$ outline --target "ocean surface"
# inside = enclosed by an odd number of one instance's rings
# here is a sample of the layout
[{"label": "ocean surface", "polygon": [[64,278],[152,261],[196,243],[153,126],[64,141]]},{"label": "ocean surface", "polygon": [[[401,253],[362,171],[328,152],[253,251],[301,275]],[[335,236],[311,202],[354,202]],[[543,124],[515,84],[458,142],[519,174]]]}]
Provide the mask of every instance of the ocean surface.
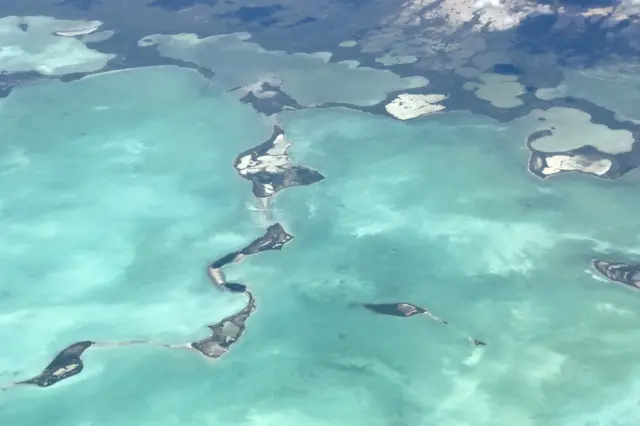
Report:
[{"label": "ocean surface", "polygon": [[[466,113],[446,113],[406,123],[342,108],[310,109],[279,114],[276,121],[264,118],[227,91],[191,70],[170,66],[105,73],[69,83],[46,81],[19,86],[0,105],[0,219],[0,385],[37,376],[61,349],[80,340],[116,341],[138,339],[180,344],[208,336],[206,327],[245,307],[246,296],[218,291],[206,275],[207,264],[261,236],[270,223],[258,209],[249,182],[239,177],[231,164],[239,153],[268,139],[276,122],[286,131],[292,162],[320,171],[327,179],[313,185],[282,190],[272,204],[272,216],[296,237],[280,251],[263,252],[225,270],[228,279],[249,285],[259,306],[240,341],[215,362],[193,352],[145,345],[89,349],[84,355],[84,371],[51,387],[19,386],[0,393],[0,424],[27,426],[178,425],[331,426],[637,425],[640,334],[638,308],[640,294],[597,278],[589,268],[592,257],[609,255],[622,262],[640,254],[637,184],[630,177],[613,183],[570,173],[543,182],[528,173],[522,128]],[[362,303],[409,302],[423,307],[451,323],[448,327],[420,316],[403,319],[376,315],[358,305]],[[484,348],[468,345],[467,334],[488,343]]]}]

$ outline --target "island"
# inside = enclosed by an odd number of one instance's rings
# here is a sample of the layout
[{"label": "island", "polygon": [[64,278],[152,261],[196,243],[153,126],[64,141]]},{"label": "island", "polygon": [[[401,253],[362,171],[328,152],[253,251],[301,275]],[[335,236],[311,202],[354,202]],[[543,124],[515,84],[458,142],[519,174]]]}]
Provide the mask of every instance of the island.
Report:
[{"label": "island", "polygon": [[267,199],[282,190],[289,187],[310,185],[326,179],[321,173],[303,166],[291,164],[287,151],[292,144],[284,137],[285,131],[278,126],[274,126],[273,135],[265,142],[239,154],[233,164],[240,176],[252,182],[254,195],[259,199]]},{"label": "island", "polygon": [[[362,306],[367,309],[378,314],[404,318],[419,315],[425,315],[436,321],[449,326],[449,323],[434,315],[426,309],[411,303],[403,302],[397,302],[395,303],[363,303]],[[475,346],[486,346],[486,343],[471,337],[467,336],[467,340]]]},{"label": "island", "polygon": [[615,263],[596,259],[591,263],[597,272],[598,272],[603,276],[610,280],[635,289],[640,289],[640,264],[635,264]]}]

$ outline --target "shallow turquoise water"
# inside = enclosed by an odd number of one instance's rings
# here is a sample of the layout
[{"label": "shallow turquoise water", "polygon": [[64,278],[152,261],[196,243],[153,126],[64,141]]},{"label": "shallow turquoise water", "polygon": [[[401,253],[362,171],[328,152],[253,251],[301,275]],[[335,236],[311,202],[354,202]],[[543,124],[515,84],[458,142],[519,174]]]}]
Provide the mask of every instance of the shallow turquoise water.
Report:
[{"label": "shallow turquoise water", "polygon": [[[292,143],[292,160],[322,172],[328,179],[312,186],[286,189],[273,204],[275,216],[296,238],[280,252],[267,252],[227,269],[227,277],[250,285],[259,303],[242,340],[215,363],[193,353],[143,346],[86,351],[84,372],[49,388],[18,387],[0,394],[1,424],[40,425],[407,425],[635,425],[639,414],[636,398],[640,330],[636,327],[640,294],[594,278],[588,269],[590,258],[605,253],[627,261],[640,252],[635,213],[640,205],[632,182],[609,183],[574,174],[543,182],[526,173],[526,151],[521,149],[518,129],[467,114],[444,114],[406,124],[339,108],[285,113],[278,118]],[[4,383],[38,374],[59,350],[74,341],[143,338],[179,343],[207,335],[204,327],[243,307],[243,297],[214,291],[204,271],[208,262],[262,235],[267,224],[252,207],[250,184],[237,176],[231,164],[238,152],[264,141],[271,133],[271,124],[190,71],[167,66],[109,74],[68,84],[47,82],[19,88],[1,105],[0,256],[0,378]],[[385,302],[406,301],[421,305],[458,327],[460,332],[420,317],[402,320],[374,315],[355,306],[353,302]],[[489,343],[485,349],[471,349],[465,340],[466,332]]]}]

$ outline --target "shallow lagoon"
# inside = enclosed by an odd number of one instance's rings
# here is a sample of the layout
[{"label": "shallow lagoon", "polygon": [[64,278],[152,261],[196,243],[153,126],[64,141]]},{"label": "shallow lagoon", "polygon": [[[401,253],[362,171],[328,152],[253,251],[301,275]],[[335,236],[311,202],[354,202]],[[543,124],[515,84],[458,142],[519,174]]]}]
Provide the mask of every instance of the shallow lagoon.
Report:
[{"label": "shallow lagoon", "polygon": [[[28,425],[156,425],[215,424],[464,425],[582,425],[598,419],[606,424],[631,425],[638,414],[635,398],[638,342],[637,311],[640,294],[594,278],[588,268],[591,258],[606,252],[628,261],[640,252],[634,217],[639,205],[633,185],[623,180],[612,183],[572,174],[543,182],[528,174],[520,129],[468,114],[444,114],[413,122],[402,122],[342,109],[285,112],[277,118],[292,143],[291,160],[322,172],[328,179],[312,186],[286,189],[276,197],[273,214],[296,238],[280,252],[267,252],[227,269],[227,277],[251,286],[259,309],[249,320],[244,338],[216,363],[192,353],[145,346],[87,351],[83,373],[49,388],[17,387],[0,394],[2,423]],[[37,375],[59,350],[78,339],[115,340],[146,338],[179,344],[207,334],[204,326],[242,308],[243,297],[214,290],[206,275],[206,263],[260,236],[268,224],[254,208],[250,184],[236,175],[231,163],[238,153],[269,138],[272,124],[192,71],[164,66],[89,77],[73,83],[44,82],[19,88],[1,105],[1,222],[0,339],[8,343],[0,353],[0,377],[4,383]],[[403,320],[371,314],[354,303],[408,301],[425,307],[460,329],[460,333],[419,316]],[[465,340],[465,332],[488,342],[485,348],[471,348]]]}]

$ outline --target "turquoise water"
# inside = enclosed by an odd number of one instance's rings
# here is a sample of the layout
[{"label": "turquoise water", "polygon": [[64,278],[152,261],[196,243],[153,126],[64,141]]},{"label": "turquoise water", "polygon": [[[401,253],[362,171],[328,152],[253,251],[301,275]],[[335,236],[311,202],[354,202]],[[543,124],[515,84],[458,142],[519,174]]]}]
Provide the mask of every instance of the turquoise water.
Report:
[{"label": "turquoise water", "polygon": [[[284,112],[278,119],[292,145],[291,160],[319,171],[328,178],[315,185],[282,190],[273,204],[274,215],[295,238],[280,252],[265,252],[225,269],[228,279],[244,282],[253,290],[258,306],[240,342],[214,363],[194,353],[147,346],[87,350],[84,372],[48,388],[16,387],[0,394],[0,422],[15,425],[382,425],[635,425],[640,412],[637,404],[640,294],[595,278],[588,265],[594,255],[630,261],[640,253],[636,215],[640,204],[633,181],[606,182],[574,174],[541,182],[527,173],[520,129],[468,114],[444,114],[408,123],[341,109]],[[69,83],[46,82],[20,87],[0,107],[0,217],[3,231],[0,235],[0,378],[3,384],[37,375],[60,349],[78,340],[122,340],[144,338],[179,344],[207,335],[206,326],[245,306],[243,296],[214,291],[206,275],[206,264],[262,235],[268,223],[255,210],[249,183],[236,175],[231,163],[238,153],[270,137],[272,124],[191,71],[171,66],[113,73]],[[399,319],[371,314],[353,303],[407,301],[424,307],[455,325],[460,332],[422,317]],[[485,348],[471,348],[465,340],[466,333],[489,343]]]}]

